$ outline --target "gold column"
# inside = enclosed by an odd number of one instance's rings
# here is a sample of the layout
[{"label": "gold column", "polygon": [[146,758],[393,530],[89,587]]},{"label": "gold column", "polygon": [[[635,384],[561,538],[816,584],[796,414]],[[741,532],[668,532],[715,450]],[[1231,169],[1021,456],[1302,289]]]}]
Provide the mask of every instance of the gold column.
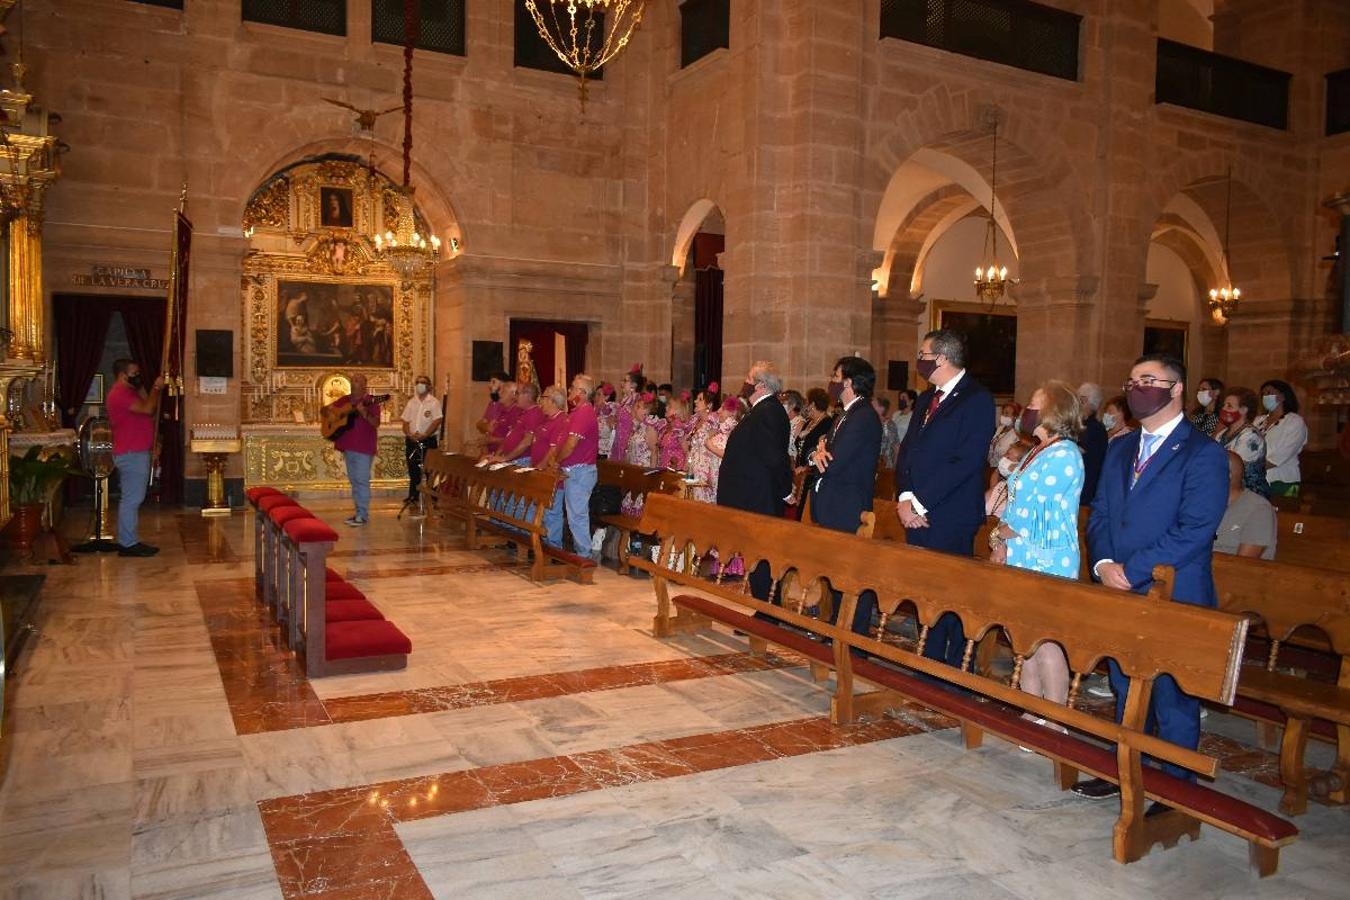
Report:
[{"label": "gold column", "polygon": [[13,334],[9,355],[13,358],[41,363],[44,359],[45,337],[42,268],[41,225],[26,215],[13,220],[8,228],[9,294],[9,327]]}]

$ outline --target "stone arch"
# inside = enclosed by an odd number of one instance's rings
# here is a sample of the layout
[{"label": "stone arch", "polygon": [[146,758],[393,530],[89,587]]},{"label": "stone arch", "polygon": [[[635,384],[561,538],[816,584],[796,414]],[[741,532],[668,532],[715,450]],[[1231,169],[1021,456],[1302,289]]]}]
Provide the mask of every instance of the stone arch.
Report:
[{"label": "stone arch", "polygon": [[[1144,217],[1151,237],[1161,219],[1180,208],[1200,211],[1213,227],[1212,237],[1206,239],[1221,251],[1229,166],[1232,172],[1231,276],[1244,284],[1244,293],[1253,298],[1282,299],[1299,296],[1296,230],[1288,213],[1275,211],[1293,209],[1294,205],[1271,203],[1286,193],[1263,171],[1251,165],[1246,158],[1220,149],[1181,157],[1153,183]],[[1148,241],[1141,241],[1141,246],[1146,250]],[[1139,261],[1141,275],[1145,261]],[[1202,227],[1195,231],[1205,237]]]},{"label": "stone arch", "polygon": [[[998,106],[1000,161],[1000,189],[995,208],[1007,207],[1005,233],[1019,235],[1016,246],[1028,269],[1046,275],[1070,276],[1095,271],[1095,227],[1088,213],[1091,198],[1077,172],[1071,166],[1058,139],[1039,122],[1024,117],[1011,103]],[[922,95],[916,107],[902,113],[886,126],[865,163],[864,207],[874,223],[881,217],[888,187],[895,172],[922,149],[930,148],[959,158],[981,173],[989,169],[989,106],[981,106],[979,98],[969,91],[954,95],[947,87],[937,87]],[[1005,167],[1005,161],[1015,167],[1018,161],[1027,167],[1024,177],[1016,178]],[[978,199],[987,204],[988,189]]]},{"label": "stone arch", "polygon": [[[231,221],[237,222],[242,219],[245,207],[254,191],[279,171],[304,160],[331,154],[347,154],[367,159],[371,149],[371,140],[347,136],[327,138],[296,146],[270,157],[270,162],[231,179],[225,188],[236,207]],[[414,159],[411,167],[417,205],[434,231],[448,245],[452,236],[464,244],[467,240],[464,224],[448,194],[443,190],[441,178]],[[378,139],[373,144],[380,152],[377,157],[389,160],[400,160],[401,148]],[[377,165],[377,171],[383,171],[395,184],[401,180],[401,173],[391,173],[386,165]],[[236,193],[235,188],[247,176],[249,182]]]},{"label": "stone arch", "polygon": [[725,221],[725,210],[713,200],[706,198],[701,198],[690,205],[681,219],[676,229],[671,258],[671,264],[683,272],[691,245],[695,236],[710,214],[717,210]]}]

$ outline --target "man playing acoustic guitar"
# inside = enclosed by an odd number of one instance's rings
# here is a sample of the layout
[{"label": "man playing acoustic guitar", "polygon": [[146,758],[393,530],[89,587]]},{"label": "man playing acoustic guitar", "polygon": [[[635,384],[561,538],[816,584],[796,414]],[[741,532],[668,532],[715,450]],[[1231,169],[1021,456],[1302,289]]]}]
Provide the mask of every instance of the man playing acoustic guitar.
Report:
[{"label": "man playing acoustic guitar", "polygon": [[350,408],[350,425],[336,438],[335,447],[343,454],[355,508],[354,515],[345,520],[345,524],[353,527],[364,526],[368,523],[372,463],[377,452],[378,434],[381,412],[379,402],[368,394],[366,376],[358,373],[351,377],[351,393],[335,401],[326,408],[326,412],[339,412]]}]

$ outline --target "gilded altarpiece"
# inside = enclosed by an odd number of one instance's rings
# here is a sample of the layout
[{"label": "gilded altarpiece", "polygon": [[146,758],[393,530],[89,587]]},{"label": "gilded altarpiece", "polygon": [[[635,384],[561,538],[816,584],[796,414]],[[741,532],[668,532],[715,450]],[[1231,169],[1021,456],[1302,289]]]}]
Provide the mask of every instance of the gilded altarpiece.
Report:
[{"label": "gilded altarpiece", "polygon": [[[318,408],[344,394],[353,373],[365,373],[372,394],[389,394],[372,474],[373,488],[406,488],[407,471],[399,417],[417,374],[430,370],[431,273],[405,280],[377,256],[371,235],[395,228],[398,190],[388,178],[352,157],[327,157],[303,161],[273,175],[255,192],[246,209],[243,226],[252,246],[245,258],[241,283],[244,339],[241,409],[245,483],[305,490],[342,490],[348,487],[342,454],[318,433]],[[418,212],[420,233],[430,233]]]}]

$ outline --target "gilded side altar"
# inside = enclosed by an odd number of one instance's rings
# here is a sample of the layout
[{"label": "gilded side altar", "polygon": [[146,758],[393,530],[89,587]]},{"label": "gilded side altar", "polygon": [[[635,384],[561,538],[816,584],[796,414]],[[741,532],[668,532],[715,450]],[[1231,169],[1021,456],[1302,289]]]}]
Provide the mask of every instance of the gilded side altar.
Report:
[{"label": "gilded side altar", "polygon": [[[365,373],[371,394],[390,394],[372,473],[372,489],[407,487],[407,470],[399,418],[418,374],[430,373],[431,273],[405,279],[379,257],[371,235],[385,231],[398,208],[397,185],[356,159],[330,156],[303,161],[274,174],[256,190],[247,207],[243,225],[252,245],[244,260],[241,293],[244,336],[241,411],[245,484],[308,490],[345,490],[349,487],[342,454],[318,434],[318,408],[346,393],[350,374]],[[429,232],[420,212],[415,213],[423,234]]]}]

